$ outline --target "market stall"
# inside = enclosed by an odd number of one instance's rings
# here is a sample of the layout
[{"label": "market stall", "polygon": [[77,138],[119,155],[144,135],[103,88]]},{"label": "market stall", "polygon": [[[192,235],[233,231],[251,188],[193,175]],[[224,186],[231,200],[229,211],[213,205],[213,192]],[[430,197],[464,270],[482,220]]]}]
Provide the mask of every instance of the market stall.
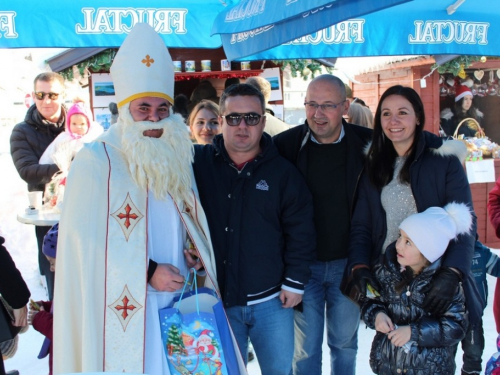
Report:
[{"label": "market stall", "polygon": [[[197,86],[204,80],[208,80],[215,89],[217,93],[214,98],[221,96],[227,78],[238,78],[243,82],[247,77],[261,75],[272,81],[273,94],[270,102],[278,107],[278,113],[283,113],[282,76],[281,70],[272,61],[228,62],[222,48],[211,49],[191,48],[168,48],[176,69],[175,80],[174,97],[182,93],[189,98]],[[114,58],[117,49],[108,49],[90,48],[88,49],[71,49],[64,52],[47,60],[53,71],[59,72],[69,81],[77,81],[83,87],[89,90],[90,103],[96,119],[105,129],[111,125],[111,113],[109,109],[109,103],[116,102],[112,80],[109,70]]]}]

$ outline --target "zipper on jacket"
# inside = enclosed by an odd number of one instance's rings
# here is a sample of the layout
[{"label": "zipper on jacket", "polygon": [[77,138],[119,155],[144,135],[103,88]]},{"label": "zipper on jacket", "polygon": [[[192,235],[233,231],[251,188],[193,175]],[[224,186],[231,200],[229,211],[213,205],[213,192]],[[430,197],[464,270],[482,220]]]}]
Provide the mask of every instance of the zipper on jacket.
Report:
[{"label": "zipper on jacket", "polygon": [[417,200],[416,200],[411,177],[412,176],[411,172],[413,168],[414,165],[418,159],[418,155],[414,160],[410,166],[410,171],[409,169],[410,175],[410,187],[413,197],[417,211],[417,213],[422,212],[419,207]]},{"label": "zipper on jacket", "polygon": [[241,174],[241,173],[244,169],[248,163],[247,161],[244,166],[243,166],[241,170],[238,169],[234,164],[235,163],[230,163],[229,165],[237,171],[238,175]]},{"label": "zipper on jacket", "polygon": [[356,197],[360,179],[363,172],[365,168],[365,166],[363,166],[359,174],[358,174],[355,186],[350,208],[350,218],[351,220],[353,216],[353,212],[355,204]]}]

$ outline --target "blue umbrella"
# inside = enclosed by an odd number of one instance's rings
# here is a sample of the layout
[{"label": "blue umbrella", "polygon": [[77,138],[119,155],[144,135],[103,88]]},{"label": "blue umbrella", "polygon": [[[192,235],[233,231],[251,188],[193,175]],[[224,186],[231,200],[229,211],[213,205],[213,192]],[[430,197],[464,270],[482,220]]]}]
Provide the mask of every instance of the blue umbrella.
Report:
[{"label": "blue umbrella", "polygon": [[228,59],[232,60],[275,47],[300,37],[317,31],[336,23],[399,4],[413,0],[380,0],[376,1],[370,0],[283,0],[279,1],[241,0],[237,5],[227,7],[216,19],[212,30],[212,34],[221,34],[223,45]]},{"label": "blue umbrella", "polygon": [[500,1],[482,0],[416,0],[332,25],[326,28],[310,34],[304,34],[289,43],[251,55],[242,50],[232,57],[247,60],[277,59],[275,60],[291,59],[368,56],[413,55],[463,55],[500,56],[500,51],[497,46],[500,35]]},{"label": "blue umbrella", "polygon": [[210,36],[210,30],[216,16],[226,8],[220,0],[100,0],[74,1],[2,0],[0,4],[0,48],[53,47],[119,47],[135,22],[149,22],[163,38],[168,47],[204,48],[217,48],[221,46],[220,36]]}]

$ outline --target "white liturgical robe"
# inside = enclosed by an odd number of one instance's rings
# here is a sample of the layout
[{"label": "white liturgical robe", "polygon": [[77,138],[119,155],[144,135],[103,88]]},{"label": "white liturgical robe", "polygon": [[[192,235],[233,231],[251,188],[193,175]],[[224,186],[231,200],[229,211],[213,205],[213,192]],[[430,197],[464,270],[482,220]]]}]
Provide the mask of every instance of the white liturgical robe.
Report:
[{"label": "white liturgical robe", "polygon": [[180,269],[184,276],[188,272],[183,254],[186,239],[190,239],[200,254],[200,259],[207,273],[205,286],[217,289],[214,257],[206,218],[199,202],[194,177],[191,196],[185,201],[174,202],[170,197],[163,201],[155,200],[154,195],[138,187],[132,179],[121,146],[120,127],[114,126],[94,142],[87,145],[77,154],[69,173],[59,232],[54,310],[54,374],[100,371],[134,373],[169,374],[161,341],[158,311],[169,303],[174,294],[155,291],[147,282],[147,270],[149,259],[162,263],[170,263]]}]

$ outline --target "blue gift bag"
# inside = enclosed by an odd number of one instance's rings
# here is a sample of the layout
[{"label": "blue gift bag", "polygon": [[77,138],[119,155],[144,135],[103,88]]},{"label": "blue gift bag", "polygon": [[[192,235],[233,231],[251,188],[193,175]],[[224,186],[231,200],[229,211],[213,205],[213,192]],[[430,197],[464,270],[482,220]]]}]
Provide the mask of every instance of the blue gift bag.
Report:
[{"label": "blue gift bag", "polygon": [[171,374],[176,375],[192,374],[207,375],[239,375],[238,365],[228,324],[221,301],[213,290],[206,288],[197,288],[196,275],[194,275],[194,290],[190,292],[184,292],[188,283],[187,279],[180,296],[175,298],[170,306],[159,311],[160,317],[162,339]]}]

